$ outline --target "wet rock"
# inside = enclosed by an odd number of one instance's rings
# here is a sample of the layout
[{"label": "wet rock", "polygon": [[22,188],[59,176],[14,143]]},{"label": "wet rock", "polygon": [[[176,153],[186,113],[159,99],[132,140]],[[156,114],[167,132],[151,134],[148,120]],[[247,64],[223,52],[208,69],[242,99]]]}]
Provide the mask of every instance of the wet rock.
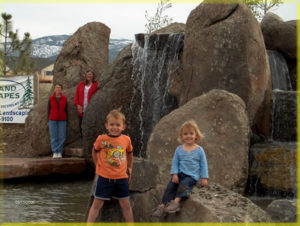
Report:
[{"label": "wet rock", "polygon": [[248,192],[249,194],[264,195],[273,195],[285,197],[292,196],[296,196],[297,182],[297,143],[281,143],[268,143],[256,144],[251,147],[250,152],[249,179],[249,185]]}]

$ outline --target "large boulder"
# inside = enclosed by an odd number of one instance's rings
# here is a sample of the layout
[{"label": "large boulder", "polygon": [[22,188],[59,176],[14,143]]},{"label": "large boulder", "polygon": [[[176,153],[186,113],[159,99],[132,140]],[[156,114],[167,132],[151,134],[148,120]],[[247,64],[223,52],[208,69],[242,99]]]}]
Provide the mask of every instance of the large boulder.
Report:
[{"label": "large boulder", "polygon": [[271,89],[270,76],[270,71],[263,37],[259,24],[248,7],[243,4],[210,4],[208,0],[207,3],[202,3],[190,13],[186,24],[183,57],[183,67],[185,77],[183,87],[183,92],[181,98],[181,104],[184,104],[194,97],[198,96],[212,89],[223,89],[238,95],[244,100],[249,116],[251,124],[259,107],[262,103],[265,97],[265,93],[267,89]]},{"label": "large boulder", "polygon": [[194,98],[184,105],[162,118],[154,128],[148,142],[146,154],[149,160],[156,164],[159,168],[159,172],[158,183],[162,184],[167,183],[170,178],[170,173],[172,158],[175,150],[178,144],[177,140],[180,126],[187,120],[194,119],[205,136],[201,144],[204,148],[208,161],[209,174],[210,180],[220,184],[228,188],[239,192],[243,192],[246,185],[248,174],[248,158],[249,136],[249,122],[245,107],[243,100],[236,95],[223,90],[211,90],[211,91],[199,97]]},{"label": "large boulder", "polygon": [[54,71],[53,84],[58,83],[62,84],[65,89],[77,86],[79,82],[83,80],[85,73],[87,69],[91,69],[95,74],[95,78],[98,79],[106,68],[108,64],[109,43],[110,29],[105,24],[98,22],[91,22],[79,28],[70,38],[66,40],[60,53],[54,65]]}]

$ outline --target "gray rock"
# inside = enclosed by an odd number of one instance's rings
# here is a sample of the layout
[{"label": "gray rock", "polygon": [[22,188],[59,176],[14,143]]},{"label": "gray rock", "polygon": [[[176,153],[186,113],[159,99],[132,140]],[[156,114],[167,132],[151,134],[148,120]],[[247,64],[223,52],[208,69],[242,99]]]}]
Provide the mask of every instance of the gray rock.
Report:
[{"label": "gray rock", "polygon": [[132,176],[131,180],[129,184],[129,189],[134,192],[144,192],[156,187],[157,176],[158,172],[158,168],[156,165],[145,159],[135,157],[134,159],[133,166]]},{"label": "gray rock", "polygon": [[56,60],[54,65],[54,69],[53,84],[57,83],[61,83],[65,89],[77,86],[79,82],[83,80],[85,75],[86,70],[90,69],[94,71],[96,80],[98,80],[108,64],[108,58],[110,29],[106,25],[99,22],[91,22],[79,28],[70,38],[66,40],[60,53]]},{"label": "gray rock", "polygon": [[297,222],[297,201],[296,199],[292,200],[280,199],[281,200],[276,200],[271,202],[266,209],[266,211],[270,216],[273,222]]},{"label": "gray rock", "polygon": [[149,160],[156,164],[159,168],[158,184],[169,180],[173,154],[178,144],[179,129],[183,122],[192,119],[196,121],[200,129],[204,134],[205,137],[201,143],[206,153],[208,164],[210,179],[211,180],[235,191],[242,193],[245,188],[248,175],[248,158],[249,136],[249,124],[244,102],[236,95],[223,90],[211,90],[211,91],[199,97],[194,98],[184,105],[164,117],[157,123],[152,132],[148,142],[146,154]]}]

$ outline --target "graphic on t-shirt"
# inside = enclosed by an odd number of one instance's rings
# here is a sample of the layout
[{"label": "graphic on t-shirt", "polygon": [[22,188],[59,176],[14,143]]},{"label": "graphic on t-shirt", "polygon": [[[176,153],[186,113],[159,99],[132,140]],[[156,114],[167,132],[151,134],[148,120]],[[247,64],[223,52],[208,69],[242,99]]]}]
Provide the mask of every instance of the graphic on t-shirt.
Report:
[{"label": "graphic on t-shirt", "polygon": [[119,166],[124,162],[126,161],[125,155],[125,151],[123,147],[119,145],[114,146],[111,142],[110,140],[106,141],[102,141],[102,145],[105,152],[105,157],[104,157],[107,161],[109,165],[114,166]]}]

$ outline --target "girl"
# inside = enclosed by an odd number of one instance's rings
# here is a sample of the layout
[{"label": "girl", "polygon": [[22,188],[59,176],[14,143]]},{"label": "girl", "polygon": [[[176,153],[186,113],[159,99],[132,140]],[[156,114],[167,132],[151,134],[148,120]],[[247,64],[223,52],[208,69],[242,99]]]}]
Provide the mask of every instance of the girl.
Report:
[{"label": "girl", "polygon": [[207,162],[206,158],[205,153],[202,147],[197,144],[203,137],[195,121],[191,120],[186,122],[181,126],[179,139],[182,144],[177,147],[173,158],[172,165],[171,173],[172,177],[164,193],[162,200],[162,204],[159,205],[153,215],[154,216],[158,217],[166,215],[168,213],[175,213],[180,211],[180,201],[184,200],[188,198],[193,186],[195,185],[197,181],[201,178],[201,185],[206,187],[207,183],[208,173]]},{"label": "girl", "polygon": [[99,82],[95,81],[94,74],[91,70],[87,70],[85,74],[85,80],[83,83],[82,81],[78,84],[74,98],[74,103],[77,109],[77,110],[79,117],[79,121],[80,133],[82,137],[82,126],[81,128],[83,114],[91,98],[97,90],[98,88],[98,83]]}]

